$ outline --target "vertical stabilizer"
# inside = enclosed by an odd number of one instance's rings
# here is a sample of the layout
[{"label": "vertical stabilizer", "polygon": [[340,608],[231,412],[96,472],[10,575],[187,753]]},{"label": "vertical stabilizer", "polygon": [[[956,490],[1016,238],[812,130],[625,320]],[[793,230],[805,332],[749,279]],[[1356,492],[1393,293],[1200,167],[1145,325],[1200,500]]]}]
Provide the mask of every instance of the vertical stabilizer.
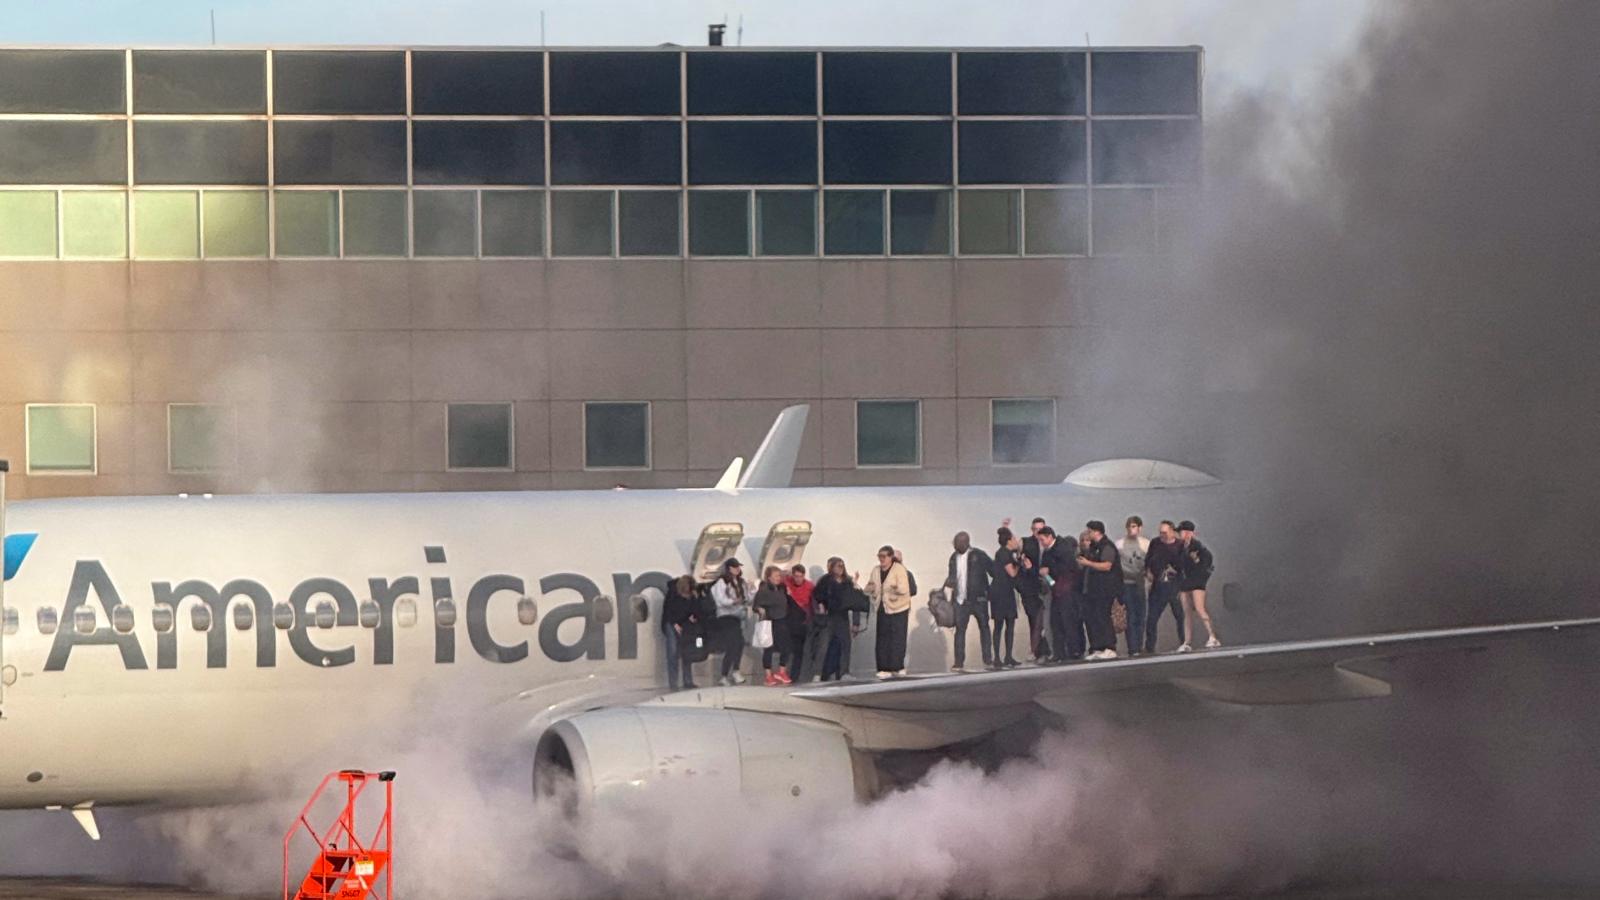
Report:
[{"label": "vertical stabilizer", "polygon": [[799,404],[782,410],[751,460],[738,484],[739,488],[786,488],[791,486],[809,410],[809,405]]}]

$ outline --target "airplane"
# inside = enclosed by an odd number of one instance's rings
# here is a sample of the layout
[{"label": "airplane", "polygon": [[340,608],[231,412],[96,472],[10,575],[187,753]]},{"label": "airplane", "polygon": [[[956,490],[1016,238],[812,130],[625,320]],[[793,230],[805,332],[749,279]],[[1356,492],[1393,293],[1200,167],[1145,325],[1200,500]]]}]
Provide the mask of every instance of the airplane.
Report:
[{"label": "airplane", "polygon": [[[661,685],[659,614],[666,579],[688,571],[708,581],[728,557],[748,559],[747,573],[839,556],[863,570],[883,543],[901,548],[926,597],[943,583],[953,532],[968,529],[978,547],[1004,517],[1072,524],[1139,511],[1196,520],[1220,557],[1218,584],[1229,581],[1228,543],[1245,535],[1252,498],[1195,469],[1159,460],[1100,460],[1055,485],[791,488],[806,415],[804,406],[784,410],[747,467],[736,459],[714,488],[682,490],[140,497],[16,501],[6,510],[0,473],[0,533],[5,536],[4,580],[0,582],[0,809],[64,809],[97,839],[96,807],[204,805],[237,801],[242,791],[292,784],[278,775],[314,752],[338,755],[388,727],[414,727],[442,705],[495,735],[527,765],[530,799],[559,782],[578,808],[619,801],[657,780],[691,778],[708,793],[785,802],[854,802],[881,790],[876,760],[890,751],[937,751],[1046,712],[1066,712],[1097,696],[1174,695],[1217,710],[1363,699],[1390,693],[1379,664],[1396,658],[1597,629],[1593,618],[1225,647],[1219,650],[1006,671],[766,688],[710,687],[667,693]],[[870,657],[870,633],[857,643],[856,661]],[[913,632],[932,623],[915,609]]]}]

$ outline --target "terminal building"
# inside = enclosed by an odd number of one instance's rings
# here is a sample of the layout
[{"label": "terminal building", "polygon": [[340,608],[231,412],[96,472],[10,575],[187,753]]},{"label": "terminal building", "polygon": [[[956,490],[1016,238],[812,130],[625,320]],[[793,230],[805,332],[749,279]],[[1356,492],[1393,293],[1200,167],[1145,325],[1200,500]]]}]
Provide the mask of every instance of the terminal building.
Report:
[{"label": "terminal building", "polygon": [[780,408],[801,401],[812,406],[798,484],[913,484],[1056,480],[1105,445],[1086,442],[1072,414],[1075,347],[1097,284],[1158,258],[1201,176],[1202,56],[1199,48],[688,48],[0,49],[0,457],[12,460],[11,497],[249,491],[384,491],[709,486],[733,456],[750,454]]}]

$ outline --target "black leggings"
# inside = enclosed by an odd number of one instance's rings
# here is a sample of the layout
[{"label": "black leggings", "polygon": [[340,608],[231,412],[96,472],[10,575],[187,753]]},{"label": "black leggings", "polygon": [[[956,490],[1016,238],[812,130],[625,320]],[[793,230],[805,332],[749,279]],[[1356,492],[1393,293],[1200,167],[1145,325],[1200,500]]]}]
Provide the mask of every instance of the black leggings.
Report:
[{"label": "black leggings", "polygon": [[[993,620],[994,624],[993,640],[994,644],[994,662],[996,666],[1014,661],[1014,637],[1016,618],[1013,616],[1005,618],[998,617]],[[1004,651],[1002,655],[1002,644]]]},{"label": "black leggings", "polygon": [[725,616],[716,618],[714,622],[717,640],[723,653],[721,671],[722,677],[728,677],[739,667],[742,660],[744,643],[742,626],[738,618]]},{"label": "black leggings", "polygon": [[793,658],[791,634],[787,620],[776,620],[771,623],[773,641],[772,645],[764,649],[762,656],[763,668],[769,671],[773,669],[773,658],[776,653],[780,665],[786,669],[791,666]]}]

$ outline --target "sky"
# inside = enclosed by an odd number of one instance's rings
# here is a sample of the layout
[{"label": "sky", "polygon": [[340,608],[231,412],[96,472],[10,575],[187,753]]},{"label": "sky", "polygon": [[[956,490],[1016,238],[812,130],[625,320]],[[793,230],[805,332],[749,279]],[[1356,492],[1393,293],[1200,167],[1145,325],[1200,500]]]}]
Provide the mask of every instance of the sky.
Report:
[{"label": "sky", "polygon": [[1241,88],[1304,96],[1321,87],[1321,71],[1350,49],[1371,6],[1371,0],[945,0],[519,0],[50,0],[0,0],[0,44],[203,45],[211,42],[211,12],[215,11],[217,42],[224,45],[342,44],[347,45],[540,45],[540,13],[544,11],[544,42],[565,46],[705,44],[707,23],[727,21],[730,44],[741,38],[745,46],[887,45],[962,46],[1200,45],[1206,48],[1207,92],[1212,99]]}]

